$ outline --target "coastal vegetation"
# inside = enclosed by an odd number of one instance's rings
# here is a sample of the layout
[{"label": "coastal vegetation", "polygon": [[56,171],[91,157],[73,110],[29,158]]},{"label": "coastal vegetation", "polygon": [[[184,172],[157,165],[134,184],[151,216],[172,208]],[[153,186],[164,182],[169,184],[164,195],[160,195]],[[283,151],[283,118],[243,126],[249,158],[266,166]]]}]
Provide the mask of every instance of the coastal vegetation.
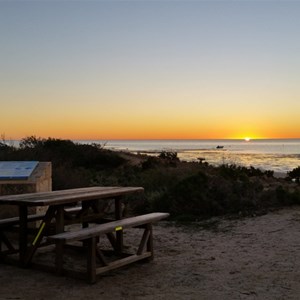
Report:
[{"label": "coastal vegetation", "polygon": [[286,178],[275,178],[272,171],[262,171],[252,167],[248,168],[235,165],[224,165],[215,167],[202,161],[196,162],[183,162],[178,159],[176,152],[163,152],[156,156],[150,156],[107,150],[102,144],[78,144],[71,141],[52,138],[44,139],[31,136],[21,140],[19,146],[10,145],[5,141],[0,142],[0,161],[32,160],[52,162],[53,190],[90,186],[96,185],[107,186],[119,185],[124,186],[141,186],[145,188],[145,194],[127,202],[127,209],[138,213],[154,211],[163,211],[170,212],[173,219],[182,220],[197,220],[213,216],[228,215],[251,215],[265,212],[271,209],[288,205],[300,204],[300,187],[299,183],[300,167],[296,168],[287,174]]}]

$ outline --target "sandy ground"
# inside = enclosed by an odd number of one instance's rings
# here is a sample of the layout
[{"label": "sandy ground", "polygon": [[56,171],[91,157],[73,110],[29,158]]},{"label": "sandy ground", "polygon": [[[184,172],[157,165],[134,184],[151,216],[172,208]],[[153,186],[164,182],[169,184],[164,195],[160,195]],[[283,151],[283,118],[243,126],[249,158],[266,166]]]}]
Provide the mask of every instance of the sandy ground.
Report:
[{"label": "sandy ground", "polygon": [[164,223],[155,226],[155,244],[156,256],[153,262],[145,264],[135,264],[99,277],[96,284],[90,285],[80,280],[58,276],[45,272],[14,267],[0,264],[0,299],[87,299],[91,300],[96,299],[300,299],[300,207],[293,207],[255,217],[235,220],[214,219],[205,223],[189,226],[177,226]]}]

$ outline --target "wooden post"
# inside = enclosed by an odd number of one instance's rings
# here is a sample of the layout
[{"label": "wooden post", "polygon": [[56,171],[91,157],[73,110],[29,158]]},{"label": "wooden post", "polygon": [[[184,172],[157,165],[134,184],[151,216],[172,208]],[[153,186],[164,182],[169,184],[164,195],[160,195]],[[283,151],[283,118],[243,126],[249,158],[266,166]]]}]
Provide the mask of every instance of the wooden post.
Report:
[{"label": "wooden post", "polygon": [[97,245],[95,236],[87,240],[88,246],[87,252],[88,250],[87,257],[87,272],[88,282],[91,283],[95,283],[96,281],[96,245]]},{"label": "wooden post", "polygon": [[150,260],[150,261],[154,259],[154,255],[153,238],[153,227],[151,223],[149,224],[147,224],[147,229],[148,229],[150,233],[149,238],[147,244],[147,251],[151,252],[151,255],[148,260]]},{"label": "wooden post", "polygon": [[[116,252],[120,255],[122,254],[123,250],[123,230],[119,230],[117,231],[116,232]],[[122,198],[120,197],[116,197],[115,200],[115,216],[116,220],[118,220],[122,219]]]},{"label": "wooden post", "polygon": [[27,266],[28,265],[29,265],[31,261],[33,256],[40,244],[44,236],[46,228],[48,228],[48,227],[51,222],[51,220],[55,217],[56,209],[57,211],[57,206],[50,206],[47,211],[45,216],[42,221],[39,227],[38,231],[31,244],[29,249],[24,253],[24,257],[23,264]]},{"label": "wooden post", "polygon": [[[147,224],[146,227],[144,230],[143,234],[139,247],[137,251],[137,255],[139,255],[143,254],[144,250],[146,244],[148,244],[148,241],[150,237],[150,229],[149,231]],[[148,249],[147,250],[148,252]]]},{"label": "wooden post", "polygon": [[19,233],[19,258],[21,266],[24,266],[27,249],[28,236],[28,232],[27,223],[28,213],[27,206],[23,205],[19,205],[19,218],[20,222]]},{"label": "wooden post", "polygon": [[[82,201],[82,216],[83,218],[85,214],[87,214],[91,204],[90,205],[90,201]],[[90,225],[89,224],[88,222],[82,222],[82,228],[86,228]]]},{"label": "wooden post", "polygon": [[64,231],[64,206],[58,206],[57,209],[56,215],[55,220],[56,218],[56,225],[55,223],[56,228],[56,232],[54,233],[60,233]]},{"label": "wooden post", "polygon": [[64,242],[62,241],[56,241],[55,250],[56,254],[55,261],[55,266],[56,272],[58,275],[62,275],[63,271],[63,264],[64,246]]}]

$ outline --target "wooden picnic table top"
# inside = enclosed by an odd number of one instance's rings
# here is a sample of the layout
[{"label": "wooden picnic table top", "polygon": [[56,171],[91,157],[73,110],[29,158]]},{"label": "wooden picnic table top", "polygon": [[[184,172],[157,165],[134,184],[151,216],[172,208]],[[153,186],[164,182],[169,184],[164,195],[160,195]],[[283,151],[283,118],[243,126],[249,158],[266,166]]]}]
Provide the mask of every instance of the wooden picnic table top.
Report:
[{"label": "wooden picnic table top", "polygon": [[32,193],[13,195],[0,196],[0,204],[34,206],[41,206],[60,205],[72,203],[79,201],[84,201],[100,199],[104,199],[111,198],[144,191],[143,187],[89,187],[85,188],[81,188],[61,190],[56,191],[44,192]]}]

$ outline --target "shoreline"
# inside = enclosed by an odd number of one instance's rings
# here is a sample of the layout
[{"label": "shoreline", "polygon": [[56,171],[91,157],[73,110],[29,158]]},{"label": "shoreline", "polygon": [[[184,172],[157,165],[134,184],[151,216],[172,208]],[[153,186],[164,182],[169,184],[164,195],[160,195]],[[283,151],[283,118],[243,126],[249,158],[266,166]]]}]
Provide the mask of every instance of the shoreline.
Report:
[{"label": "shoreline", "polygon": [[[187,152],[181,151],[168,151],[171,152],[177,153],[177,156],[181,162],[199,163],[200,159],[202,163],[208,162],[207,163],[213,166],[230,165],[235,165],[248,168],[253,167],[259,169],[264,172],[267,171],[273,171],[276,178],[283,178],[287,177],[287,173],[291,171],[296,167],[300,166],[300,155],[291,155],[263,154],[253,153],[235,153],[227,151],[223,149],[215,149],[211,151],[206,150],[191,156],[184,155],[195,151],[188,150]],[[118,149],[108,148],[106,149],[111,151],[139,156],[157,156],[164,151],[168,152],[167,150],[139,151],[124,149]],[[286,165],[288,158],[293,159],[293,165],[290,164]],[[246,156],[246,161],[244,164],[243,162]],[[261,163],[264,158],[265,163]],[[252,164],[249,162],[252,160]],[[280,162],[282,163],[280,166]]]},{"label": "shoreline", "polygon": [[[264,171],[268,170],[278,173],[286,173],[300,166],[300,139],[277,139],[251,140],[247,142],[244,140],[216,139],[200,140],[69,140],[78,144],[97,144],[100,148],[117,152],[121,152],[146,155],[150,156],[157,155],[163,151],[177,152],[180,161],[198,162],[200,157],[202,161],[215,166],[224,164],[258,168]],[[9,146],[16,146],[9,144],[14,144],[17,140],[13,140],[5,143]],[[217,149],[218,146],[223,148]]]}]

